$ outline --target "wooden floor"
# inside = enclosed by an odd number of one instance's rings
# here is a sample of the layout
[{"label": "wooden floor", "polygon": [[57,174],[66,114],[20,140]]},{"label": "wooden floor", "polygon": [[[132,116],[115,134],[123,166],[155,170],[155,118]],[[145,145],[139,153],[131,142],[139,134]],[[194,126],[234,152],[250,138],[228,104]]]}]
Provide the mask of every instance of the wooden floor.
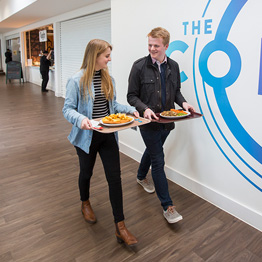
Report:
[{"label": "wooden floor", "polygon": [[61,110],[63,106],[64,99],[55,97],[53,92],[41,94],[39,86],[27,83],[21,85],[15,80],[10,84],[5,85],[5,79],[0,76],[0,258],[0,262],[15,261],[31,262],[36,261],[56,262],[129,261],[175,261],[184,262],[188,261],[197,262],[205,261],[232,262],[262,261],[262,233],[240,221],[173,183],[169,183],[170,193],[179,211],[185,218],[180,222],[170,226],[163,217],[159,201],[155,194],[147,194],[136,182],[136,171],[139,163],[122,154],[121,161],[126,223],[131,232],[140,240],[136,248],[131,249],[117,243],[114,233],[114,227],[110,204],[108,198],[108,189],[100,159],[97,160],[91,187],[91,201],[98,220],[97,224],[91,225],[85,222],[80,211],[80,203],[77,183],[78,179],[78,160],[74,149],[67,139],[71,126],[63,117]]}]

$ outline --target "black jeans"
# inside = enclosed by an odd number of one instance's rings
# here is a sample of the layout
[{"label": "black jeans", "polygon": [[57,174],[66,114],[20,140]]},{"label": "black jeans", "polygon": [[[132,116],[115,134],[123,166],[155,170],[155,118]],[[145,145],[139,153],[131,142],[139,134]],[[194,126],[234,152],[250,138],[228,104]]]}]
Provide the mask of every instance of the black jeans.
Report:
[{"label": "black jeans", "polygon": [[92,141],[90,147],[89,154],[88,154],[79,148],[75,147],[79,158],[80,170],[79,179],[79,183],[80,197],[81,201],[88,201],[90,194],[90,182],[93,172],[93,168],[95,163],[96,157],[98,152],[101,158],[109,188],[109,196],[113,212],[114,220],[116,224],[124,219],[123,208],[123,201],[121,179],[121,177],[119,151],[118,145],[116,141],[115,137],[113,133],[109,134],[104,134],[94,131]]},{"label": "black jeans", "polygon": [[49,71],[42,71],[40,72],[42,76],[42,91],[46,90],[47,85],[49,80]]}]

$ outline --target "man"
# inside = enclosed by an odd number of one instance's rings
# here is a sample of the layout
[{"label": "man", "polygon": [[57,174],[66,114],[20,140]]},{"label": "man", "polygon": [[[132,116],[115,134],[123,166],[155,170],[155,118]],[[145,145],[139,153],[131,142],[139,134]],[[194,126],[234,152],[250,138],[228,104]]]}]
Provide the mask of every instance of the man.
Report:
[{"label": "man", "polygon": [[[178,64],[173,60],[167,57],[165,53],[169,46],[170,34],[166,29],[159,27],[152,30],[148,35],[148,47],[149,55],[134,62],[133,66],[130,73],[127,99],[130,105],[135,106],[139,113],[150,120],[159,118],[155,114],[175,107],[174,104],[175,103],[187,110],[195,111],[193,107],[187,103],[180,91],[180,73]],[[182,219],[182,216],[176,211],[168,191],[168,184],[165,173],[164,168],[165,163],[164,158],[163,146],[166,139],[172,129],[174,129],[174,123],[162,124],[152,122],[139,128],[146,147],[139,166],[137,177],[137,182],[149,193],[153,193],[155,190],[163,208],[163,215],[169,223],[175,223]],[[150,181],[147,176],[150,166],[154,185]]]},{"label": "man", "polygon": [[43,52],[43,55],[40,60],[40,72],[42,76],[42,92],[48,92],[48,90],[46,89],[49,79],[49,66],[51,65],[51,61],[50,61],[52,50],[50,52],[46,51]]},{"label": "man", "polygon": [[11,53],[10,49],[7,49],[6,53],[5,51],[5,55],[6,59],[5,57],[5,62],[6,64],[11,61],[12,61],[12,51]]}]

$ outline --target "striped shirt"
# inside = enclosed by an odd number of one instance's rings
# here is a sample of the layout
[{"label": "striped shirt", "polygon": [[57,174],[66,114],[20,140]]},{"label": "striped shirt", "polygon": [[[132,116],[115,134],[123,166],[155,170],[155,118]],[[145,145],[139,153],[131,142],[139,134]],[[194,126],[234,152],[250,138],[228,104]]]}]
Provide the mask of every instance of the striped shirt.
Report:
[{"label": "striped shirt", "polygon": [[94,97],[93,111],[92,118],[99,118],[104,117],[109,115],[109,107],[108,102],[105,97],[101,89],[101,71],[99,70],[100,71],[96,71],[93,80],[95,94]]}]

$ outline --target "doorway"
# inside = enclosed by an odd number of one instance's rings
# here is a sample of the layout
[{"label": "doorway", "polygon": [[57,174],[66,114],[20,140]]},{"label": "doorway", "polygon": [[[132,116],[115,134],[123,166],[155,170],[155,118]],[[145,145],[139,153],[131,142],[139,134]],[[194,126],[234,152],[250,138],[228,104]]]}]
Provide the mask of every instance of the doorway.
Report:
[{"label": "doorway", "polygon": [[6,49],[7,49],[11,50],[12,54],[12,61],[16,61],[21,62],[21,58],[20,45],[20,37],[16,37],[18,38],[14,38],[6,40]]}]

